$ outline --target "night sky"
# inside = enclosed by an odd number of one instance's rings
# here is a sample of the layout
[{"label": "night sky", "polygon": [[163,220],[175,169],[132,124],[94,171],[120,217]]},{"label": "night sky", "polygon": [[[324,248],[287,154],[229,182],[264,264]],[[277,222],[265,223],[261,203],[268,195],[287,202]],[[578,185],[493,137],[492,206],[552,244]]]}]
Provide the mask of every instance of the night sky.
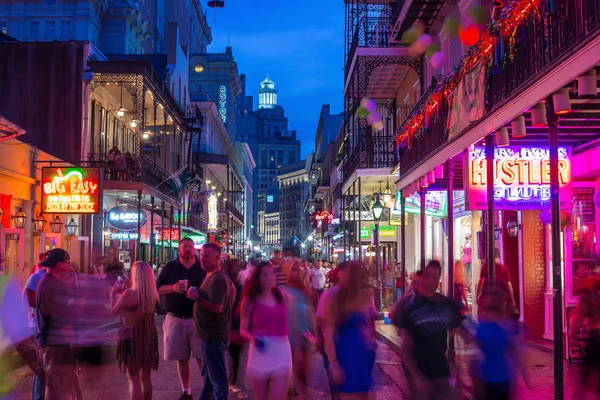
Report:
[{"label": "night sky", "polygon": [[247,78],[247,93],[254,96],[254,107],[258,106],[258,90],[261,82],[268,73],[274,81],[278,90],[278,104],[284,107],[289,123],[289,129],[296,129],[302,144],[302,157],[314,150],[314,136],[322,104],[331,104],[331,113],[343,112],[344,1],[337,0],[225,0],[225,8],[214,10],[205,6],[208,22],[213,32],[213,40],[208,52],[223,52],[229,40],[233,50],[240,74],[245,73]]}]

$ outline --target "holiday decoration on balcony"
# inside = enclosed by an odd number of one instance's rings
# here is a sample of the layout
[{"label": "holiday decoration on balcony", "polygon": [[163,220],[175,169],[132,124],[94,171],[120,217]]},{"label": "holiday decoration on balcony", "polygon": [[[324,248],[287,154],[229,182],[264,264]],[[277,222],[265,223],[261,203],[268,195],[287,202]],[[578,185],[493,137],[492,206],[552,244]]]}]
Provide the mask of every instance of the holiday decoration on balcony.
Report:
[{"label": "holiday decoration on balcony", "polygon": [[[517,37],[521,23],[532,15],[539,15],[537,8],[541,0],[516,0],[505,6],[499,1],[495,2],[493,20],[489,23],[487,31],[481,27],[487,18],[484,11],[474,7],[469,14],[467,23],[461,24],[457,18],[449,16],[444,25],[444,31],[448,35],[458,35],[465,45],[474,44],[458,64],[448,74],[437,77],[434,85],[424,94],[408,117],[397,131],[396,142],[399,147],[406,148],[411,148],[415,140],[424,134],[439,113],[439,108],[443,104],[446,109],[451,108],[455,90],[465,75],[471,71],[477,64],[483,61],[487,66],[488,73],[499,71],[507,62],[511,60],[516,50]],[[402,38],[406,45],[420,47],[429,40],[424,38],[417,44],[418,40],[424,34],[419,23],[407,31]],[[443,65],[445,61],[445,55],[438,51],[434,52],[430,51],[428,55],[434,67]],[[504,46],[507,39],[508,46]]]}]

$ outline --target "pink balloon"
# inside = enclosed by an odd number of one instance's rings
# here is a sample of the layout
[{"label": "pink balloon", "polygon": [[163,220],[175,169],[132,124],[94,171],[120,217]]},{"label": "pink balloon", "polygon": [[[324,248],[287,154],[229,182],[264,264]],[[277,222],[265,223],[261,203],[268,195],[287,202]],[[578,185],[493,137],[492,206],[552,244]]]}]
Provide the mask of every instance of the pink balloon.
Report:
[{"label": "pink balloon", "polygon": [[368,120],[370,124],[374,124],[380,121],[381,121],[381,117],[379,113],[375,111],[370,114],[369,113]]},{"label": "pink balloon", "polygon": [[367,99],[364,106],[369,112],[373,112],[376,110],[377,106],[377,105],[375,101],[371,99]]},{"label": "pink balloon", "polygon": [[549,224],[551,221],[551,214],[550,210],[545,210],[541,212],[539,217],[541,222],[547,224]]},{"label": "pink balloon", "polygon": [[425,50],[433,43],[433,39],[431,35],[427,34],[424,34],[419,37],[415,43],[417,46]]},{"label": "pink balloon", "polygon": [[446,62],[447,57],[444,53],[440,52],[435,52],[432,56],[430,61],[432,66],[437,69],[441,68]]}]

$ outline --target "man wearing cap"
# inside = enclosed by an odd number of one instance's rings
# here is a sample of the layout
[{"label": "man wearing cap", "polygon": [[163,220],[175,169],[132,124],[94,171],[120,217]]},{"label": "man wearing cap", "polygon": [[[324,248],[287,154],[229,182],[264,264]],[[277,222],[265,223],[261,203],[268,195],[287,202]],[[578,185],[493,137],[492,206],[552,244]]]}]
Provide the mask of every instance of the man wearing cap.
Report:
[{"label": "man wearing cap", "polygon": [[45,260],[40,263],[41,267],[47,268],[47,272],[42,278],[37,288],[36,297],[36,315],[39,345],[42,349],[44,370],[46,375],[45,400],[68,400],[73,395],[75,380],[75,360],[73,351],[71,347],[72,337],[68,337],[68,327],[72,322],[68,310],[69,297],[67,288],[61,280],[63,274],[71,272],[71,263],[69,253],[62,249],[56,248],[49,252]]}]

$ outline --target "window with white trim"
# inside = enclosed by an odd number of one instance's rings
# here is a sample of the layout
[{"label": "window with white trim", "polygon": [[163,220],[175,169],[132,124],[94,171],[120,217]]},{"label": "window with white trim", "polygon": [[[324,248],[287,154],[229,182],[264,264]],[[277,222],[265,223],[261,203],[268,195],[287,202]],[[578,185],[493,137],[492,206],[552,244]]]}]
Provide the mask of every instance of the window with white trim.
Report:
[{"label": "window with white trim", "polygon": [[71,29],[72,25],[71,21],[67,20],[63,20],[62,23],[62,27],[61,36],[64,38],[70,38],[71,34]]},{"label": "window with white trim", "polygon": [[36,38],[39,37],[40,31],[40,22],[38,21],[30,21],[30,37]]},{"label": "window with white trim", "polygon": [[53,21],[46,21],[46,38],[52,39],[55,38],[56,32],[56,22],[52,20]]}]

